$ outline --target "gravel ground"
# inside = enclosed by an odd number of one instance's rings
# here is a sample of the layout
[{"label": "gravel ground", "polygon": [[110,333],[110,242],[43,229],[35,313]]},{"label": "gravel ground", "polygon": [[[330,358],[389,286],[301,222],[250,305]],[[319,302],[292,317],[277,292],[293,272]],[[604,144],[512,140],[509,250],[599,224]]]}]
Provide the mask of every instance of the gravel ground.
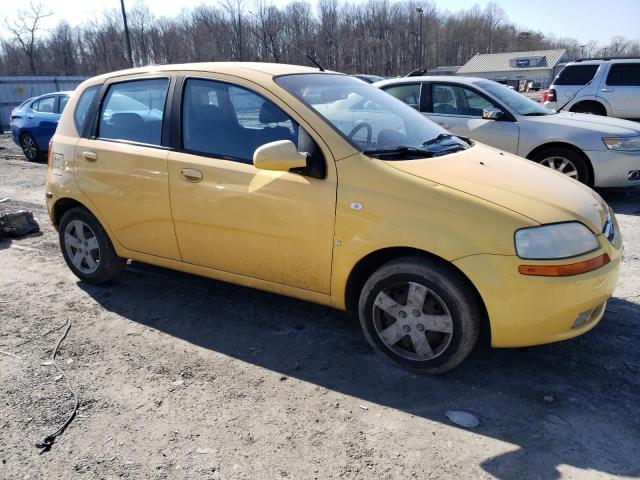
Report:
[{"label": "gravel ground", "polygon": [[[420,377],[389,366],[372,353],[354,320],[344,314],[312,304],[135,263],[116,285],[97,287],[78,282],[65,265],[43,204],[46,166],[7,156],[0,158],[0,197],[11,197],[0,209],[32,209],[42,226],[42,235],[0,243],[0,351],[0,425],[0,478],[95,479],[313,479],[475,478],[526,479],[640,477],[640,328],[640,189],[600,191],[616,211],[627,246],[621,282],[601,324],[588,334],[571,341],[533,348],[493,350],[481,344],[460,368],[442,377]],[[74,402],[55,368],[46,364],[60,335],[68,319],[73,324],[59,351],[58,362],[80,397],[80,413],[50,451],[42,453],[34,446],[63,422]],[[454,426],[444,415],[449,408],[471,412],[481,419],[480,427],[469,430]],[[0,156],[13,153],[6,136],[0,139]]]}]

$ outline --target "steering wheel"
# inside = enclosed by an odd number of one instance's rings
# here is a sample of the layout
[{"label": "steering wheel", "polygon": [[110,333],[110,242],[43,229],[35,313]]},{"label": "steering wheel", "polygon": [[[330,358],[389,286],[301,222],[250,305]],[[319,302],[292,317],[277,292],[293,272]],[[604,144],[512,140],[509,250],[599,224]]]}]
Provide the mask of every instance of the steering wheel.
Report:
[{"label": "steering wheel", "polygon": [[369,144],[371,143],[372,133],[372,128],[370,124],[368,123],[363,122],[358,124],[351,130],[351,131],[348,135],[348,137],[352,140],[355,135],[358,132],[363,128],[367,129],[367,134],[366,143]]}]

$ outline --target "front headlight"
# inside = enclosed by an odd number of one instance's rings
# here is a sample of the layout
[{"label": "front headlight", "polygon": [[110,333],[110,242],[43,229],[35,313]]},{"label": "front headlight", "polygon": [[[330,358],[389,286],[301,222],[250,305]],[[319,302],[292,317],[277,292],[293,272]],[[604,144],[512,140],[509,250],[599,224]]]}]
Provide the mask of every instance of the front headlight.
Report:
[{"label": "front headlight", "polygon": [[602,139],[606,147],[611,150],[622,151],[640,151],[640,136],[634,136],[632,137],[626,137],[604,138]]},{"label": "front headlight", "polygon": [[521,229],[515,232],[515,246],[518,257],[525,259],[558,259],[572,257],[584,254],[597,249],[599,245],[595,235],[584,225],[578,222],[568,222]]}]

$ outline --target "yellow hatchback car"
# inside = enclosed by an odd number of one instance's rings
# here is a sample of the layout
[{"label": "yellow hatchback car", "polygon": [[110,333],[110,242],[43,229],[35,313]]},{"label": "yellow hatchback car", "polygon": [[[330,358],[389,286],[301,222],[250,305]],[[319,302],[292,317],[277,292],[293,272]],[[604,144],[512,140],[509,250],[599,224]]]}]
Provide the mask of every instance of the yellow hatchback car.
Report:
[{"label": "yellow hatchback car", "polygon": [[520,158],[448,133],[406,104],[356,78],[306,67],[256,63],[206,63],[147,67],[98,76],[84,82],[72,96],[51,142],[46,192],[49,217],[58,230],[62,253],[70,269],[83,281],[102,284],[119,276],[130,259],[286,295],[357,313],[368,341],[379,354],[398,366],[425,373],[440,373],[455,367],[471,352],[482,328],[488,328],[494,347],[526,346],[562,340],[582,334],[597,324],[617,283],[623,245],[613,212],[593,190],[561,174]]}]

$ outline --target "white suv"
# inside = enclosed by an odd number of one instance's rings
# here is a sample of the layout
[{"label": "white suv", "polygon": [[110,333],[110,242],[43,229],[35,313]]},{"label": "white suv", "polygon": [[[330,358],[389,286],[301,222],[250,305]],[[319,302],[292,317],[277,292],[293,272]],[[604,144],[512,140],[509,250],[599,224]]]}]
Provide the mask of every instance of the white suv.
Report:
[{"label": "white suv", "polygon": [[560,110],[630,119],[640,119],[640,58],[605,58],[601,59],[587,59],[569,63],[560,72],[553,81],[547,93],[547,100],[543,103],[548,109],[556,111]]}]

